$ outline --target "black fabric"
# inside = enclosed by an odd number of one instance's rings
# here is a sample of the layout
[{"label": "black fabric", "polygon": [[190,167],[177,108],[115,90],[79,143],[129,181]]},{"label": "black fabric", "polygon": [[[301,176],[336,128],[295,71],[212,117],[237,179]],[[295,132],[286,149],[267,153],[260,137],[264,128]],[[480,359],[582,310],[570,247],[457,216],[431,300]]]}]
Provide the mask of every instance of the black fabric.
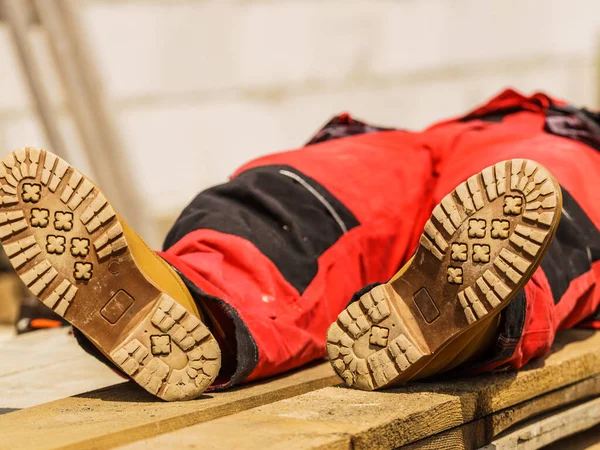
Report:
[{"label": "black fabric", "polygon": [[460,122],[469,122],[474,120],[478,120],[486,122],[499,123],[503,121],[505,117],[518,112],[524,111],[524,109],[519,107],[515,107],[513,108],[509,108],[491,111],[485,114],[470,114],[460,119]]},{"label": "black fabric", "polygon": [[[503,121],[505,117],[520,112],[529,110],[523,106],[515,106],[513,107],[508,107],[482,113],[477,111],[471,113],[460,119],[460,122],[467,122],[475,120],[480,120],[486,122],[498,123]],[[545,96],[545,100],[549,103],[549,106],[539,98],[535,98],[529,99],[531,103],[545,109],[546,112],[552,110],[555,106],[551,98]]]},{"label": "black fabric", "polygon": [[374,288],[379,285],[384,284],[380,282],[375,282],[364,287],[355,293],[353,295],[348,305],[360,300],[361,297],[368,292],[369,292]]},{"label": "black fabric", "polygon": [[318,132],[312,137],[306,145],[310,145],[334,139],[342,138],[360,134],[391,130],[393,129],[369,125],[364,122],[354,119],[347,114],[343,114],[334,117]]},{"label": "black fabric", "polygon": [[354,214],[322,186],[312,179],[292,167],[281,165],[270,165],[251,169],[243,172],[229,182],[209,189],[199,194],[184,210],[167,236],[164,245],[166,250],[189,233],[199,229],[210,229],[244,238],[253,244],[274,263],[285,279],[301,293],[305,290],[317,273],[319,256],[335,243],[345,232],[359,225]]},{"label": "black fabric", "polygon": [[[482,356],[460,367],[452,372],[459,374],[469,373],[477,370],[495,362],[507,360],[512,356],[521,337],[524,327],[526,315],[526,297],[524,289],[521,289],[502,312],[498,329],[498,337],[494,346]],[[507,367],[499,367],[495,370],[502,370]]]},{"label": "black fabric", "polygon": [[562,188],[563,200],[562,215],[554,238],[541,264],[552,290],[554,302],[558,303],[573,280],[591,269],[591,264],[600,259],[600,232],[591,221],[573,197],[566,189]]},{"label": "black fabric", "polygon": [[593,322],[600,321],[600,305],[599,305],[595,312],[590,315],[589,317],[582,321],[580,325],[585,326],[585,324],[589,322]]},{"label": "black fabric", "polygon": [[579,141],[600,151],[600,113],[595,113],[583,108],[578,108],[568,105],[563,106],[553,106],[548,109],[544,130],[549,133]]},{"label": "black fabric", "polygon": [[[230,335],[227,331],[229,331],[224,321],[220,321],[220,326],[224,328],[228,338],[226,343],[219,342],[222,354],[222,365],[218,377],[209,390],[220,391],[241,383],[250,375],[257,365],[259,358],[258,347],[251,335],[249,330],[240,317],[236,310],[222,300],[206,293],[200,289],[180,272],[174,268],[183,281],[190,292],[203,316],[207,325],[217,340],[220,341],[220,337],[214,331],[214,326],[210,323],[206,309],[210,307],[206,303],[211,303],[223,313],[232,326],[234,340],[229,339]],[[235,361],[230,361],[225,355],[227,350],[224,344],[234,344],[232,349]]]}]

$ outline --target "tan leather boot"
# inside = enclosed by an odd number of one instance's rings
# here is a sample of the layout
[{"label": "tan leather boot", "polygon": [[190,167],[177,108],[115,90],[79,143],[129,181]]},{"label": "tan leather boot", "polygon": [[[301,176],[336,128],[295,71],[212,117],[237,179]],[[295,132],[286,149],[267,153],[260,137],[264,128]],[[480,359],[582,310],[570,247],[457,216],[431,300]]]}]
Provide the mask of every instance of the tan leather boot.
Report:
[{"label": "tan leather boot", "polygon": [[327,353],[335,370],[349,386],[370,390],[391,386],[450,369],[479,354],[493,341],[498,315],[530,278],[540,263],[555,233],[561,214],[562,197],[560,187],[553,177],[542,165],[530,160],[515,159],[490,166],[462,183],[436,206],[420,240],[420,245],[412,259],[387,283],[377,286],[346,308],[327,331]]},{"label": "tan leather boot", "polygon": [[169,265],[152,251],[144,242],[116,213],[97,187],[87,178],[67,163],[51,153],[40,149],[26,148],[12,153],[0,163],[0,186],[2,190],[2,202],[0,208],[0,240],[15,270],[34,295],[77,328],[103,353],[146,390],[165,400],[181,400],[196,398],[213,382],[220,368],[220,351],[216,341],[201,319],[196,305],[181,279]]}]

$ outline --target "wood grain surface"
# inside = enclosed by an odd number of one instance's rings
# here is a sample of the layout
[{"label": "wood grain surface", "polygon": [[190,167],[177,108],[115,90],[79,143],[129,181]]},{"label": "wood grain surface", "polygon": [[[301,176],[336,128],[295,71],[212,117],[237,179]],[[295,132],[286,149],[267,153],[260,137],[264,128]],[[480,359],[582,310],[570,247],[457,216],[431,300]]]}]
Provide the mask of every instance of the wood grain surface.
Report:
[{"label": "wood grain surface", "polygon": [[0,414],[34,406],[84,392],[122,383],[127,381],[80,348],[73,336],[69,334],[69,328],[55,329],[41,330],[15,337],[0,343],[0,353],[2,357],[0,365]]},{"label": "wood grain surface", "polygon": [[594,376],[600,373],[600,333],[581,330],[571,330],[558,335],[552,354],[529,365],[521,371],[438,382],[415,383],[402,388],[378,392],[367,392],[337,387],[329,387],[201,424],[133,444],[126,448],[164,448],[176,441],[178,449],[193,448],[201,444],[203,449],[256,448],[320,448],[391,449],[437,434]]},{"label": "wood grain surface", "polygon": [[[415,383],[389,391],[365,392],[342,387],[326,362],[278,378],[220,393],[209,393],[193,402],[169,403],[157,401],[131,382],[54,401],[0,416],[1,448],[109,448],[121,446],[132,448],[168,448],[176,442],[178,448],[318,448],[331,449],[394,448],[411,443],[423,447],[437,435],[437,443],[483,444],[509,426],[547,410],[597,394],[600,387],[600,333],[583,330],[572,330],[559,334],[551,354],[519,371],[474,377]],[[61,364],[65,365],[64,379],[74,381],[82,375],[68,373],[69,356],[53,354],[54,348],[66,348],[63,343],[46,339],[48,348],[33,360],[24,338],[19,348],[14,347],[10,359],[21,359],[22,371],[30,371],[44,381],[42,366]],[[15,375],[4,367],[0,371],[0,379]],[[476,436],[472,441],[456,438],[465,435]],[[47,379],[49,389],[57,383]]]},{"label": "wood grain surface", "polygon": [[25,409],[0,416],[0,449],[81,448],[109,448],[181,428],[301,394],[330,385],[338,381],[328,363],[322,363],[266,381],[218,393],[206,393],[197,400],[185,402],[161,402],[132,382],[99,390]]}]

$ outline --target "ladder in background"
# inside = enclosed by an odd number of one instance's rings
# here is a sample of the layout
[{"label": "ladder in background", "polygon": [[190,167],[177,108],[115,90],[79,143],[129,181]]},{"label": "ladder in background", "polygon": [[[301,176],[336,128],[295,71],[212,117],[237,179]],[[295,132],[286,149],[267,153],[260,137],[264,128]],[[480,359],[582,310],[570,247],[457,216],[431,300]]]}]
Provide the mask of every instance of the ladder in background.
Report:
[{"label": "ladder in background", "polygon": [[40,26],[49,44],[50,51],[64,91],[67,104],[83,146],[81,151],[88,160],[93,173],[89,174],[98,184],[125,219],[147,239],[153,240],[153,229],[151,221],[147,220],[147,212],[136,185],[132,183],[131,170],[114,122],[109,111],[98,69],[92,59],[75,0],[0,0],[0,20],[4,20],[11,31],[17,53],[21,63],[36,111],[52,151],[62,157],[67,157],[66,145],[59,126],[60,117],[52,104],[50,93],[36,53],[33,49],[31,27]]}]

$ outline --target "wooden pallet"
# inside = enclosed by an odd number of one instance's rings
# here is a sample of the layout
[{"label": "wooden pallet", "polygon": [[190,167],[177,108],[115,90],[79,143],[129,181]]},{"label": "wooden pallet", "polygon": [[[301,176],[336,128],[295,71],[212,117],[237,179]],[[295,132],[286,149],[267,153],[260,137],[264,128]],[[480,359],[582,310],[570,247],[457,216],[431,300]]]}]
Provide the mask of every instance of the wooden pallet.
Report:
[{"label": "wooden pallet", "polygon": [[[544,443],[593,426],[595,420],[582,420],[583,411],[598,411],[594,398],[600,395],[600,332],[572,330],[559,334],[551,354],[516,373],[506,373],[455,380],[415,383],[405,387],[381,392],[362,392],[341,387],[327,363],[321,363],[266,381],[220,393],[208,393],[198,400],[182,403],[157,402],[133,383],[123,381],[108,369],[82,352],[63,329],[32,333],[0,345],[4,364],[0,371],[0,414],[0,449],[29,448],[170,448],[176,442],[178,448],[194,448],[201,444],[203,448],[309,448],[388,449],[401,447],[434,449],[445,448],[476,448],[492,443],[508,448],[536,448],[535,443]],[[552,434],[537,432],[526,447],[517,445],[529,431],[513,427],[529,420],[528,427],[538,425]],[[569,427],[569,410],[562,410],[554,420],[552,412],[581,402]]]}]

